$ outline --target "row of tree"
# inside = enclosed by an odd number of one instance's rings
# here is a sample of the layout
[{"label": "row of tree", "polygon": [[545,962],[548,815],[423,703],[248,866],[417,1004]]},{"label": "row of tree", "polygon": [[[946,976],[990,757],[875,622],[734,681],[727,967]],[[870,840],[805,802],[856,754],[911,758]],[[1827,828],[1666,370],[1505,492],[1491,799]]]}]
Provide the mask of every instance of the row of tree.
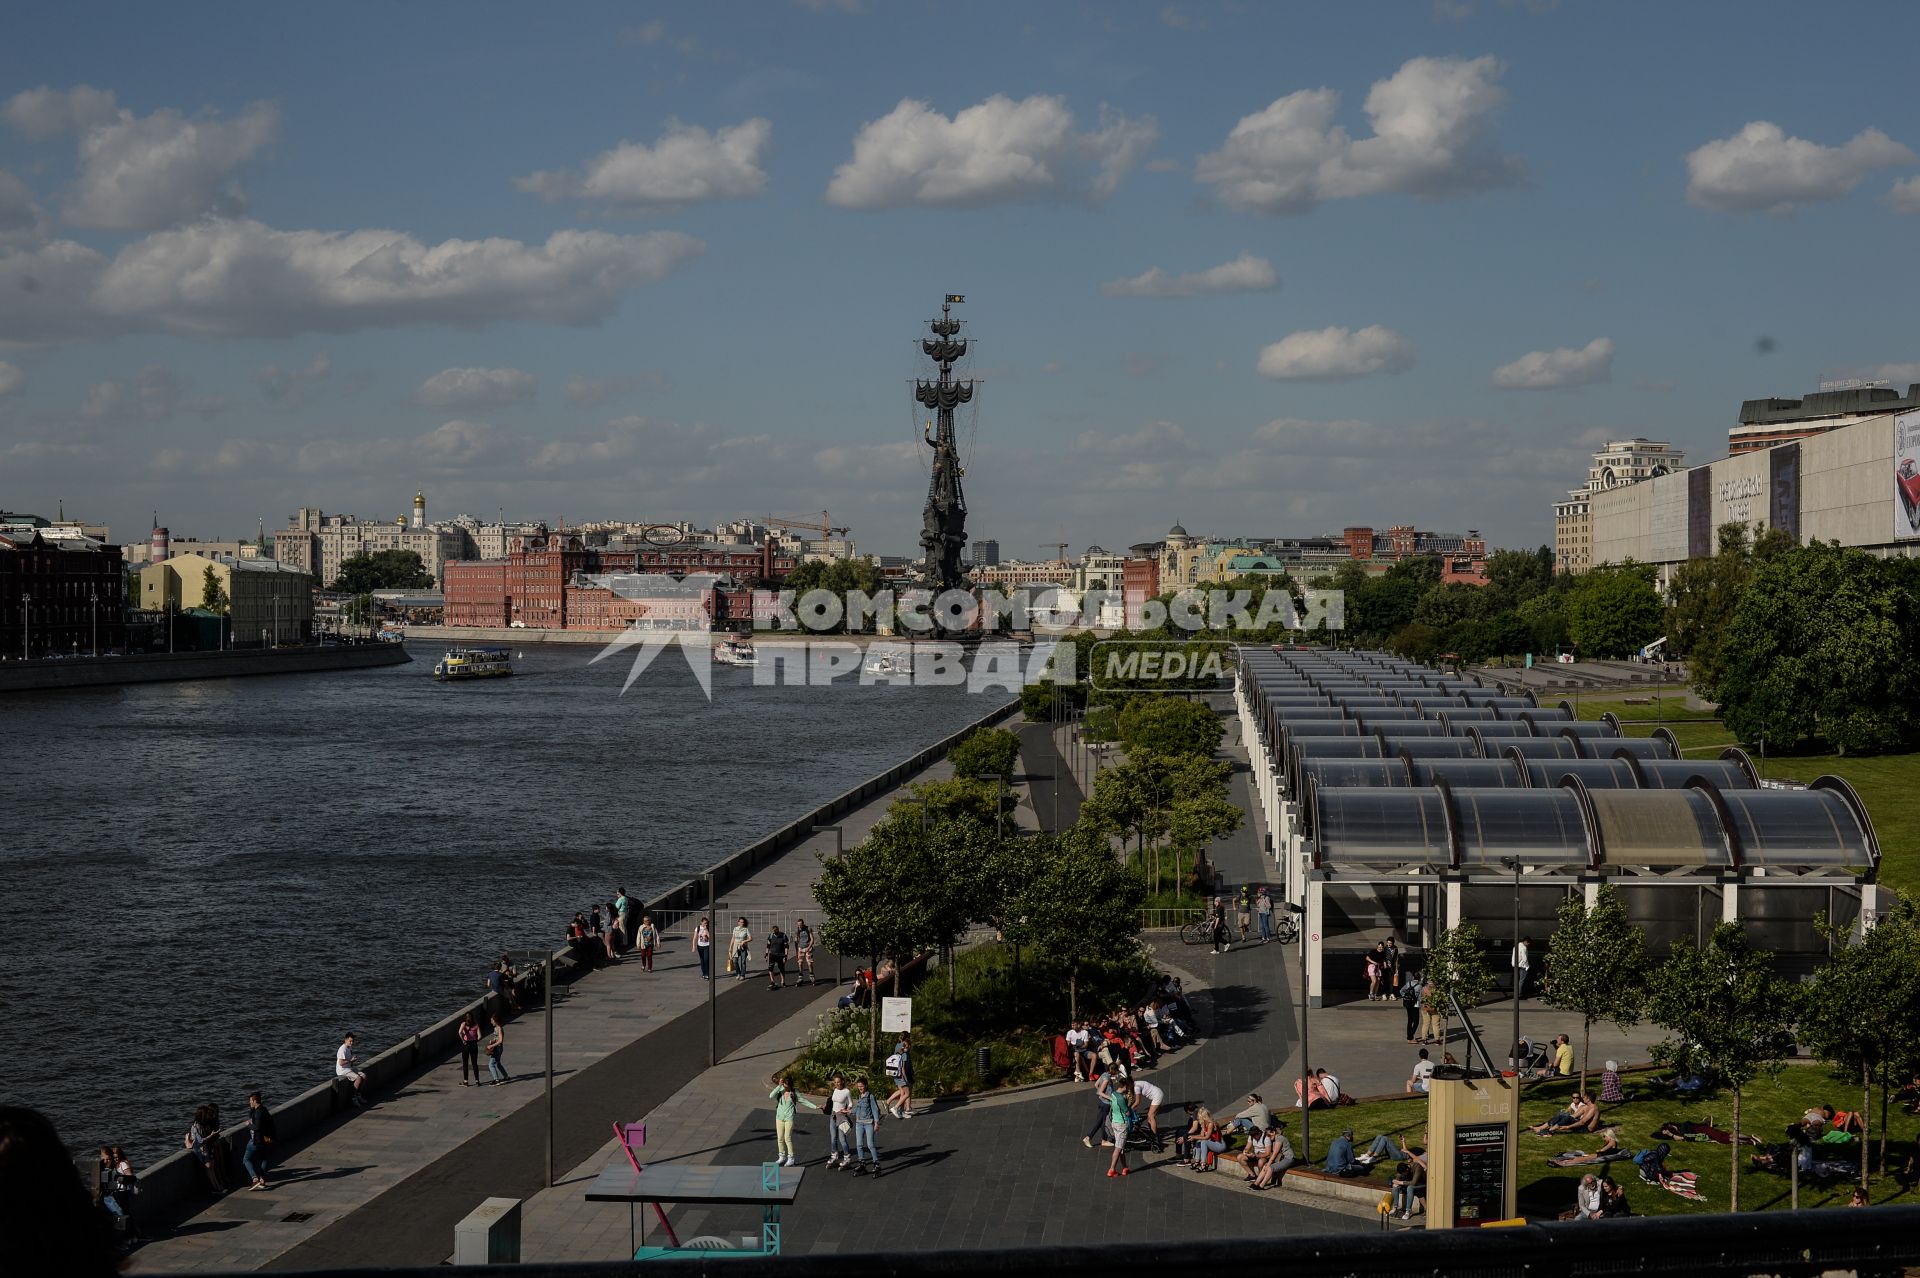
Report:
[{"label": "row of tree", "polygon": [[[1798,1044],[1858,1080],[1861,1088],[1861,1186],[1868,1186],[1872,1133],[1879,1132],[1878,1170],[1885,1173],[1888,1101],[1896,1079],[1920,1062],[1920,912],[1902,902],[1862,933],[1818,921],[1834,952],[1807,986],[1778,974],[1772,954],[1753,949],[1739,923],[1721,923],[1701,946],[1679,941],[1665,964],[1647,965],[1644,934],[1631,920],[1614,886],[1603,883],[1591,908],[1577,896],[1562,904],[1546,961],[1545,1000],[1582,1018],[1581,1087],[1585,1091],[1593,1026],[1606,1021],[1625,1029],[1644,1018],[1670,1035],[1652,1050],[1655,1061],[1682,1073],[1699,1074],[1731,1094],[1731,1209],[1738,1211],[1742,1091],[1777,1072]],[[1434,1010],[1443,1010],[1449,993],[1465,1008],[1485,997],[1493,982],[1479,930],[1469,923],[1448,931],[1427,956]],[[1877,1125],[1870,1116],[1876,1090],[1880,1101]]]}]

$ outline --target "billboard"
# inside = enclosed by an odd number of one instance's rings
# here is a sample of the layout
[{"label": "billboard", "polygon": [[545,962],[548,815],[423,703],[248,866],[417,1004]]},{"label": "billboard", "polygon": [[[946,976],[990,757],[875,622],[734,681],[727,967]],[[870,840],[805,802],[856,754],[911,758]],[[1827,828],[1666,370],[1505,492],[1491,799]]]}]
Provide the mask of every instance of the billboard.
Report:
[{"label": "billboard", "polygon": [[1800,444],[1789,443],[1768,449],[1770,499],[1767,522],[1771,528],[1785,531],[1798,540],[1800,496]]},{"label": "billboard", "polygon": [[1894,482],[1896,494],[1894,513],[1895,539],[1920,538],[1920,411],[1895,415],[1893,456]]}]

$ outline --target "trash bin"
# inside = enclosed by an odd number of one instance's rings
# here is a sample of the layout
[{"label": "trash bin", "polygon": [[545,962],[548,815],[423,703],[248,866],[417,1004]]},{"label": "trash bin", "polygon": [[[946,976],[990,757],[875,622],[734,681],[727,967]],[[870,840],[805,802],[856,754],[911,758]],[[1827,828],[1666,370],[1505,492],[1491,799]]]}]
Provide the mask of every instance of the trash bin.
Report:
[{"label": "trash bin", "polygon": [[991,1047],[982,1045],[976,1048],[975,1065],[976,1075],[983,1080],[987,1079],[991,1073]]}]

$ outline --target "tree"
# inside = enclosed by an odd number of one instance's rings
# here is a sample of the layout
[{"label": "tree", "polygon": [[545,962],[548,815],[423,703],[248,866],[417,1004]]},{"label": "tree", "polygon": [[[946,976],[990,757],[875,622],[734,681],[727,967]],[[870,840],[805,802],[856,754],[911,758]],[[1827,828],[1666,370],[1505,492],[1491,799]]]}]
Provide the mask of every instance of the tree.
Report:
[{"label": "tree", "polygon": [[1833,926],[1822,916],[1815,924],[1835,946],[1829,960],[1815,975],[1798,1027],[1798,1036],[1819,1058],[1858,1075],[1862,1087],[1861,1186],[1868,1187],[1868,1153],[1871,1137],[1871,1098],[1877,1081],[1881,1094],[1879,1170],[1885,1172],[1888,1094],[1894,1072],[1907,1063],[1920,1036],[1920,919],[1912,905],[1900,902],[1856,940],[1850,928]]},{"label": "tree", "polygon": [[1209,756],[1217,749],[1224,734],[1224,725],[1219,715],[1205,703],[1164,696],[1143,696],[1135,698],[1120,711],[1118,721],[1120,739],[1130,753],[1146,751],[1167,755],[1190,754]]},{"label": "tree", "polygon": [[1437,584],[1421,597],[1414,610],[1413,622],[1444,631],[1463,622],[1482,620],[1490,614],[1491,607],[1498,599],[1489,589],[1460,582]]},{"label": "tree", "polygon": [[1488,966],[1482,935],[1475,923],[1465,922],[1444,932],[1439,941],[1428,953],[1426,976],[1435,991],[1426,1005],[1442,1017],[1442,1042],[1446,1039],[1451,1011],[1448,996],[1463,1010],[1478,1004],[1493,986],[1494,978]]},{"label": "tree", "polygon": [[1145,885],[1121,865],[1101,832],[1078,825],[1057,834],[1039,834],[1028,840],[1036,869],[1014,904],[1009,934],[1015,939],[1036,943],[1068,970],[1071,1019],[1078,1019],[1077,993],[1080,974],[1089,963],[1119,961],[1138,951],[1139,909],[1145,895]]},{"label": "tree", "polygon": [[1581,653],[1590,657],[1621,658],[1631,655],[1659,635],[1664,612],[1649,565],[1627,564],[1602,566],[1577,578],[1569,590],[1567,602],[1568,634]]},{"label": "tree", "polygon": [[1760,1077],[1771,1077],[1794,1047],[1791,1027],[1801,1007],[1800,987],[1774,973],[1771,954],[1750,948],[1745,933],[1737,922],[1717,925],[1704,948],[1683,939],[1674,946],[1671,957],[1650,975],[1647,1013],[1652,1022],[1674,1036],[1652,1048],[1653,1060],[1671,1067],[1713,1076],[1732,1092],[1731,1211],[1739,1210],[1739,1175],[1743,1151],[1740,1129],[1742,1089]]},{"label": "tree", "polygon": [[1516,607],[1515,614],[1528,629],[1534,653],[1555,653],[1570,642],[1566,593],[1556,589],[1535,596]]},{"label": "tree", "polygon": [[225,615],[230,610],[231,600],[213,565],[209,565],[204,571],[202,583],[202,598],[201,607],[217,615]]},{"label": "tree", "polygon": [[1920,561],[1905,559],[1882,560],[1836,543],[1814,543],[1785,551],[1756,566],[1721,642],[1721,678],[1711,692],[1720,703],[1725,724],[1746,744],[1766,739],[1792,749],[1820,740],[1842,753],[1899,748],[1920,742],[1920,705],[1914,695],[1920,674]]},{"label": "tree", "polygon": [[431,589],[436,583],[434,577],[425,571],[420,555],[415,551],[390,549],[367,554],[358,554],[343,560],[331,590],[363,595],[378,590]]},{"label": "tree", "polygon": [[1619,894],[1611,883],[1602,883],[1590,910],[1581,897],[1571,897],[1562,903],[1547,962],[1546,999],[1550,1004],[1579,1014],[1582,1018],[1581,1091],[1586,1089],[1592,1025],[1601,1021],[1612,1022],[1625,1031],[1640,1015],[1644,994],[1645,935],[1631,923]]},{"label": "tree", "polygon": [[1384,644],[1388,651],[1420,663],[1429,664],[1437,658],[1441,650],[1441,634],[1430,626],[1417,623],[1410,623],[1400,627],[1387,637]]},{"label": "tree", "polygon": [[977,778],[991,776],[1009,780],[1020,753],[1020,740],[1018,734],[1007,729],[983,728],[974,732],[949,750],[948,759],[957,777]]},{"label": "tree", "polygon": [[1537,551],[1497,550],[1486,559],[1485,572],[1488,583],[1487,590],[1493,593],[1502,607],[1512,609],[1552,587],[1553,575],[1553,555],[1550,547],[1543,546]]}]

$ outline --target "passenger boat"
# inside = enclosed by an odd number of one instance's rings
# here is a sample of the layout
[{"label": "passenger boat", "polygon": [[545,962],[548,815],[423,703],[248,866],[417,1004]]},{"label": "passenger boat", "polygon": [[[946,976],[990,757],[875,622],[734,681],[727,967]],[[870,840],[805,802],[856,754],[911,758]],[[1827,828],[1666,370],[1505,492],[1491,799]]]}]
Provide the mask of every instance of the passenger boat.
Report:
[{"label": "passenger boat", "polygon": [[911,677],[914,670],[913,655],[911,649],[905,647],[876,645],[869,648],[863,664],[863,673],[870,676],[895,677]]},{"label": "passenger boat", "polygon": [[434,678],[444,681],[455,681],[506,676],[512,674],[510,652],[503,648],[457,648],[448,650],[433,668]]},{"label": "passenger boat", "polygon": [[757,666],[757,655],[751,642],[730,639],[725,641],[713,650],[713,659],[721,664],[736,666]]}]

